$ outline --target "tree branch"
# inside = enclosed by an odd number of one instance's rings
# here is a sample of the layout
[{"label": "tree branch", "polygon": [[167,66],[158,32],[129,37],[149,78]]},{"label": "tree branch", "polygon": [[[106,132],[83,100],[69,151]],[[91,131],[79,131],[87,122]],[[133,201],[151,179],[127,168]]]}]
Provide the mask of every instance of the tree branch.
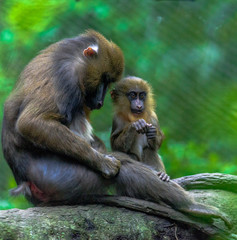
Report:
[{"label": "tree branch", "polygon": [[233,224],[233,229],[229,233],[221,220],[217,219],[212,223],[207,223],[203,219],[191,217],[176,211],[168,206],[126,197],[106,196],[95,198],[90,198],[84,199],[88,205],[72,206],[39,207],[22,210],[15,209],[0,211],[0,239],[87,239],[142,239],[150,240],[157,239],[194,240],[203,239],[207,239],[211,236],[217,239],[236,239],[237,229],[237,212],[236,176],[220,174],[210,174],[204,173],[175,179],[176,182],[188,189],[196,189],[189,192],[197,201],[218,207],[223,212],[228,215]]}]

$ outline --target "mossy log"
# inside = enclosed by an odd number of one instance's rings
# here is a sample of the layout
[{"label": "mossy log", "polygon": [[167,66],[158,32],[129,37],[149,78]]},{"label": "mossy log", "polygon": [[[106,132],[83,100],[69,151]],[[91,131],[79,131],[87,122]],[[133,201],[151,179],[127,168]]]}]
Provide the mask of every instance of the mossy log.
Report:
[{"label": "mossy log", "polygon": [[95,202],[90,201],[91,204],[75,206],[36,207],[25,210],[13,209],[0,211],[0,239],[28,239],[76,239],[85,240],[89,239],[122,240],[130,239],[139,240],[148,240],[152,239],[157,240],[185,240],[190,239],[194,240],[217,239],[237,239],[237,176],[220,174],[199,174],[180,178],[174,180],[189,191],[192,196],[198,201],[204,203],[217,207],[228,216],[234,226],[229,232],[221,220],[216,219],[213,223],[206,223],[203,219],[197,218],[191,218],[184,214],[176,212],[170,208],[146,201],[124,197],[102,197]]}]

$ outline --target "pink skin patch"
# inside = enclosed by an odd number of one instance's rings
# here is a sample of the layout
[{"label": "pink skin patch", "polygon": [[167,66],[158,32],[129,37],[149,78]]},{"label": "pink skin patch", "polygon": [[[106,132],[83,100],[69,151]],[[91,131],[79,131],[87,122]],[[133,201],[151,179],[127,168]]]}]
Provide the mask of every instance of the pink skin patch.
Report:
[{"label": "pink skin patch", "polygon": [[116,98],[115,97],[115,92],[112,90],[110,93],[112,99]]},{"label": "pink skin patch", "polygon": [[83,55],[86,56],[90,57],[93,56],[97,55],[97,53],[93,48],[89,47],[83,51]]},{"label": "pink skin patch", "polygon": [[34,183],[30,182],[29,181],[29,185],[32,195],[39,200],[43,202],[47,202],[49,199],[47,195],[37,187]]}]

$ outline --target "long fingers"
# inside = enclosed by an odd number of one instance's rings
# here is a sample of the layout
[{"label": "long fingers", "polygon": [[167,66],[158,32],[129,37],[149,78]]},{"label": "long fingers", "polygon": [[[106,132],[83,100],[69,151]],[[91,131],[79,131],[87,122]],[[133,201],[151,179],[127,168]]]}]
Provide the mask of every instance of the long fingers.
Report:
[{"label": "long fingers", "polygon": [[152,126],[150,127],[149,127],[148,131],[146,133],[147,138],[150,139],[155,138],[157,134],[157,130],[156,127]]},{"label": "long fingers", "polygon": [[133,123],[133,127],[135,128],[137,132],[143,134],[147,133],[148,129],[151,127],[151,124],[145,123],[147,122],[143,119],[139,119],[139,120]]},{"label": "long fingers", "polygon": [[170,181],[170,177],[164,172],[158,172],[157,174],[162,181],[170,182],[168,181]]}]

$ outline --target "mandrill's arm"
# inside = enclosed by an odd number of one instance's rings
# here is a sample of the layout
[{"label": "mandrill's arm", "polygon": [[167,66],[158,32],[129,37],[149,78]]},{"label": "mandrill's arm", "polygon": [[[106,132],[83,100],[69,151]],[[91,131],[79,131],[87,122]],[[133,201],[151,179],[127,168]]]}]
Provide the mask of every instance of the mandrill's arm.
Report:
[{"label": "mandrill's arm", "polygon": [[147,130],[146,134],[149,146],[153,149],[156,150],[158,150],[160,147],[164,138],[164,135],[160,128],[158,120],[156,116],[152,114],[151,121],[152,126]]},{"label": "mandrill's arm", "polygon": [[136,130],[133,126],[132,123],[126,123],[121,119],[117,117],[115,117],[113,121],[112,128],[111,136],[110,140],[112,149],[114,151],[122,151],[120,152],[128,153],[130,149],[137,134]]},{"label": "mandrill's arm", "polygon": [[93,135],[93,141],[91,142],[91,146],[96,150],[101,153],[105,153],[107,152],[106,147],[104,143],[100,138],[95,135]]},{"label": "mandrill's arm", "polygon": [[30,104],[28,104],[22,112],[19,117],[16,124],[16,129],[20,135],[35,145],[52,152],[65,155],[73,158],[93,169],[101,172],[106,177],[111,177],[117,174],[120,166],[119,161],[114,158],[100,153],[94,149],[84,140],[75,134],[66,126],[62,122],[63,119],[61,115],[51,112],[37,112],[37,107]]}]

